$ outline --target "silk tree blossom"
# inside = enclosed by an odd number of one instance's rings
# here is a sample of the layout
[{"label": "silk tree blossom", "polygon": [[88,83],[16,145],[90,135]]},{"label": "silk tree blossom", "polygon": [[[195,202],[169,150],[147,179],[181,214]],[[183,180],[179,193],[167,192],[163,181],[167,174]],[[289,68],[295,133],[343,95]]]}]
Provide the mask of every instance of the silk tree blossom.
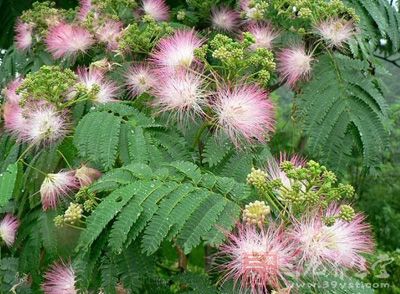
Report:
[{"label": "silk tree blossom", "polygon": [[16,92],[18,87],[22,84],[23,80],[22,78],[17,78],[7,84],[6,88],[3,91],[4,96],[5,96],[7,101],[13,104],[19,104],[21,97],[21,95]]},{"label": "silk tree blossom", "polygon": [[250,142],[255,140],[264,141],[267,133],[274,130],[274,107],[266,92],[257,85],[239,85],[232,88],[226,87],[218,90],[215,96],[213,107],[217,115],[217,122],[220,127],[231,139],[237,147],[242,138]]},{"label": "silk tree blossom", "polygon": [[279,160],[274,158],[270,159],[267,163],[266,170],[269,180],[275,180],[279,179],[282,183],[285,188],[290,189],[292,184],[290,179],[288,178],[286,174],[280,167],[281,163],[286,161],[290,161],[293,165],[295,168],[304,167],[306,163],[306,160],[302,157],[296,154],[290,155],[290,156],[285,153],[281,153],[279,159]]},{"label": "silk tree blossom", "polygon": [[236,11],[226,7],[222,6],[223,7],[213,8],[212,10],[211,19],[212,25],[215,29],[224,31],[229,32],[235,31],[238,27],[240,23],[240,14]]},{"label": "silk tree blossom", "polygon": [[240,0],[240,8],[243,12],[245,18],[250,21],[262,19],[263,18],[262,11],[255,6],[253,7],[251,7],[251,0]]},{"label": "silk tree blossom", "polygon": [[76,57],[80,53],[85,53],[95,42],[89,31],[79,26],[73,24],[63,23],[59,23],[50,29],[46,38],[45,42],[48,50],[52,55],[55,59],[72,57],[72,58]]},{"label": "silk tree blossom", "polygon": [[336,219],[335,223],[330,226],[324,224],[324,217],[338,216],[340,212],[340,206],[334,203],[330,205],[324,215],[319,211],[314,211],[304,215],[300,221],[295,222],[290,234],[300,251],[300,263],[308,270],[314,272],[322,266],[326,266],[330,269],[341,272],[345,269],[358,269],[364,271],[366,270],[366,259],[361,255],[373,252],[373,242],[371,238],[371,230],[369,225],[364,222],[365,218],[362,214],[358,214],[349,222],[340,219]]},{"label": "silk tree blossom", "polygon": [[94,67],[88,68],[78,68],[77,72],[79,81],[82,83],[88,92],[93,92],[94,94],[92,98],[93,102],[101,104],[111,102],[115,102],[117,97],[118,87],[114,82],[107,80],[105,76],[104,71],[98,68]]},{"label": "silk tree blossom", "polygon": [[235,285],[240,282],[240,293],[246,293],[250,290],[253,294],[260,293],[268,293],[269,287],[279,289],[288,284],[287,278],[292,275],[295,269],[295,249],[293,243],[290,243],[283,230],[272,223],[267,229],[259,229],[255,226],[239,224],[236,232],[228,234],[227,243],[221,246],[219,255],[225,262],[220,266],[224,274],[223,281],[234,279]]},{"label": "silk tree blossom", "polygon": [[78,16],[78,20],[83,21],[87,16],[91,10],[92,10],[93,6],[91,2],[91,0],[80,0],[79,3],[79,8],[77,16]]},{"label": "silk tree blossom", "polygon": [[155,73],[153,69],[147,64],[138,64],[130,67],[130,68],[125,75],[126,84],[132,97],[138,96],[150,90],[156,85],[157,81]]},{"label": "silk tree blossom", "polygon": [[279,32],[275,31],[271,24],[267,23],[268,24],[254,23],[250,25],[249,24],[248,31],[254,36],[255,40],[255,43],[251,45],[250,49],[255,50],[258,48],[272,49],[273,41],[279,36]]},{"label": "silk tree blossom", "polygon": [[62,171],[60,172],[47,174],[40,188],[42,206],[44,210],[55,208],[60,200],[64,197],[68,196],[68,194],[79,187],[79,183],[75,176],[75,171]]},{"label": "silk tree blossom", "polygon": [[196,60],[194,52],[198,48],[202,45],[203,41],[199,38],[197,36],[194,30],[178,30],[171,36],[166,37],[160,40],[151,56],[153,63],[159,68],[168,72],[173,72],[180,69],[190,67]]},{"label": "silk tree blossom", "polygon": [[44,278],[44,282],[42,288],[45,294],[76,294],[79,292],[76,288],[76,277],[74,269],[70,263],[56,262],[50,268],[45,274]]},{"label": "silk tree blossom", "polygon": [[27,123],[27,119],[24,117],[22,109],[18,104],[14,104],[7,101],[4,105],[3,112],[4,126],[5,128],[8,132],[16,137],[18,141],[23,141],[23,136],[28,126]]},{"label": "silk tree blossom", "polygon": [[316,29],[317,33],[325,40],[330,47],[335,47],[340,48],[352,38],[355,33],[355,28],[353,22],[341,19],[337,19],[333,18],[335,19],[330,19],[322,22],[317,25]]},{"label": "silk tree blossom", "polygon": [[14,215],[7,213],[1,221],[0,224],[0,240],[1,240],[9,247],[10,247],[14,244],[18,228],[20,224],[20,222],[17,217],[14,216]]},{"label": "silk tree blossom", "polygon": [[153,93],[156,98],[153,104],[160,112],[168,112],[177,117],[179,121],[189,118],[193,118],[197,115],[202,115],[203,113],[202,107],[206,105],[207,94],[205,91],[204,81],[201,73],[197,74],[189,72],[178,72],[167,77],[161,76],[158,79],[159,81],[154,88]]},{"label": "silk tree blossom", "polygon": [[53,105],[36,103],[32,105],[28,105],[23,109],[22,114],[26,119],[24,128],[21,133],[22,140],[28,143],[36,145],[46,144],[45,145],[54,143],[64,137],[69,131],[69,125],[66,120],[66,116],[64,112],[58,111]]},{"label": "silk tree blossom", "polygon": [[151,16],[154,20],[159,21],[167,21],[169,18],[169,8],[165,1],[163,0],[143,0],[142,3],[142,11],[147,15]]},{"label": "silk tree blossom", "polygon": [[311,71],[311,65],[313,58],[311,54],[306,53],[304,47],[296,46],[297,47],[287,48],[281,51],[278,55],[278,65],[277,69],[280,75],[281,79],[286,81],[290,87],[294,87],[300,79],[304,79],[308,77]]},{"label": "silk tree blossom", "polygon": [[75,177],[79,183],[80,188],[81,187],[85,187],[90,185],[99,178],[101,177],[102,173],[96,169],[88,167],[89,166],[83,165],[80,168],[75,170]]},{"label": "silk tree blossom", "polygon": [[100,25],[96,30],[96,36],[99,41],[107,45],[107,49],[111,51],[114,51],[118,49],[118,44],[117,40],[121,33],[123,27],[123,23],[119,21],[111,20],[107,20],[104,24]]},{"label": "silk tree blossom", "polygon": [[15,37],[15,45],[18,50],[22,51],[26,51],[30,49],[32,45],[33,37],[33,25],[20,21],[18,21],[16,26],[15,29],[16,36]]}]

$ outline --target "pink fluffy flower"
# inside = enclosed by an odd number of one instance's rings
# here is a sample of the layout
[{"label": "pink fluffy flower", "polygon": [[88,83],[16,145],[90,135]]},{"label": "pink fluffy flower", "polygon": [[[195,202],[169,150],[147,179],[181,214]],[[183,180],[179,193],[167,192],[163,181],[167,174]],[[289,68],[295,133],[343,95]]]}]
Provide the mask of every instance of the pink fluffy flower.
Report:
[{"label": "pink fluffy flower", "polygon": [[196,33],[192,29],[191,31],[183,30],[177,30],[174,35],[166,37],[160,40],[152,54],[152,60],[156,66],[168,72],[172,72],[177,70],[191,66],[196,60],[194,53],[195,49],[199,48],[202,45],[203,41],[197,37]]},{"label": "pink fluffy flower", "polygon": [[169,8],[165,1],[163,0],[143,0],[142,3],[142,11],[147,15],[151,16],[154,20],[159,21],[167,21],[169,18]]},{"label": "pink fluffy flower", "polygon": [[118,49],[118,44],[117,40],[121,33],[123,26],[122,22],[117,21],[113,20],[107,20],[107,21],[96,29],[96,36],[99,41],[107,45],[107,49],[111,51]]},{"label": "pink fluffy flower", "polygon": [[290,234],[300,251],[300,263],[305,266],[308,271],[314,272],[322,266],[328,266],[328,268],[340,272],[345,268],[355,268],[361,270],[366,270],[366,261],[362,254],[372,252],[374,246],[371,237],[371,233],[370,226],[364,222],[365,218],[362,214],[357,214],[351,221],[347,222],[338,218],[333,225],[329,226],[325,225],[323,221],[323,217],[336,216],[340,213],[340,207],[336,204],[332,204],[328,209],[325,215],[318,211],[312,212],[306,215],[299,221],[294,224]]},{"label": "pink fluffy flower", "polygon": [[85,187],[90,185],[99,178],[102,176],[101,172],[96,169],[85,166],[87,165],[82,165],[80,168],[75,170],[75,177],[78,181],[80,187]]},{"label": "pink fluffy flower", "polygon": [[21,95],[17,94],[16,92],[18,87],[22,84],[23,80],[24,79],[18,78],[16,79],[15,79],[9,83],[8,83],[6,87],[3,91],[4,96],[5,96],[7,101],[13,104],[19,104],[20,98],[21,100]]},{"label": "pink fluffy flower", "polygon": [[91,0],[80,0],[79,2],[78,19],[81,21],[85,19],[91,10],[92,9],[92,5]]},{"label": "pink fluffy flower", "polygon": [[42,288],[45,294],[77,294],[78,292],[75,286],[76,282],[76,278],[74,269],[70,263],[57,262],[53,264],[50,268],[45,274],[44,278],[44,282]]},{"label": "pink fluffy flower", "polygon": [[223,279],[224,280],[234,279],[235,283],[240,283],[240,292],[245,293],[249,290],[253,293],[268,293],[268,288],[271,287],[278,289],[287,283],[287,278],[293,274],[295,258],[295,251],[292,244],[287,239],[282,229],[272,224],[266,230],[262,229],[260,230],[253,226],[246,226],[240,224],[236,233],[229,233],[227,243],[221,246],[219,255],[225,260],[221,267],[225,273]]},{"label": "pink fluffy flower", "polygon": [[278,32],[274,30],[272,26],[270,24],[266,24],[254,23],[255,24],[251,24],[248,28],[248,30],[255,38],[255,43],[250,47],[253,51],[254,50],[258,48],[263,48],[270,49],[272,48],[273,40],[279,36]]},{"label": "pink fluffy flower", "polygon": [[239,85],[232,88],[226,87],[218,90],[215,97],[214,109],[218,117],[218,124],[222,129],[231,139],[238,146],[241,137],[250,142],[255,139],[259,141],[264,141],[267,133],[274,130],[274,107],[266,92],[256,85]]},{"label": "pink fluffy flower", "polygon": [[16,32],[15,41],[16,48],[20,50],[21,51],[25,51],[30,49],[32,45],[33,38],[32,33],[33,29],[33,25],[19,21],[18,21],[16,26],[15,29]]},{"label": "pink fluffy flower", "polygon": [[341,48],[355,33],[355,28],[353,22],[340,19],[329,19],[318,24],[316,28],[317,33],[327,42],[330,47],[334,47]]},{"label": "pink fluffy flower", "polygon": [[149,91],[151,89],[155,86],[157,82],[154,70],[150,66],[146,64],[139,64],[137,65],[133,65],[127,72],[125,76],[127,86],[130,92],[132,97],[138,96],[145,92]]},{"label": "pink fluffy flower", "polygon": [[171,112],[172,114],[177,116],[178,120],[182,122],[183,119],[192,117],[196,115],[203,114],[202,106],[206,105],[206,94],[204,88],[204,82],[200,74],[196,74],[189,72],[178,72],[169,76],[160,76],[153,92],[153,93],[156,98],[153,105],[158,108],[160,112]]},{"label": "pink fluffy flower", "polygon": [[18,228],[20,224],[20,223],[17,217],[16,217],[11,214],[6,214],[0,223],[0,238],[8,247],[12,246],[15,240]]},{"label": "pink fluffy flower", "polygon": [[289,189],[291,188],[291,181],[287,176],[285,172],[280,168],[280,164],[285,161],[289,161],[293,164],[295,168],[304,167],[306,163],[306,160],[300,156],[296,154],[289,156],[285,153],[281,153],[280,156],[279,160],[278,160],[274,158],[271,159],[267,162],[266,171],[270,180],[274,180],[278,179],[282,182],[283,186]]},{"label": "pink fluffy flower", "polygon": [[23,137],[25,130],[28,126],[27,123],[27,119],[24,117],[23,112],[21,108],[18,104],[14,104],[7,101],[4,105],[3,113],[4,125],[6,130],[11,134],[17,137],[18,141],[23,141]]},{"label": "pink fluffy flower", "polygon": [[63,171],[55,174],[47,174],[40,188],[41,200],[43,209],[46,210],[50,208],[55,208],[61,198],[66,197],[70,192],[79,187],[79,184],[75,176],[75,171]]},{"label": "pink fluffy flower", "polygon": [[48,50],[56,59],[64,57],[75,57],[80,53],[84,53],[94,44],[94,40],[89,32],[85,29],[76,25],[64,23],[60,23],[50,29],[45,41]]},{"label": "pink fluffy flower", "polygon": [[289,85],[293,87],[300,80],[308,77],[311,71],[311,63],[313,59],[311,55],[306,53],[304,47],[297,46],[292,48],[287,48],[282,51],[278,54],[278,65],[277,69],[280,75],[282,80],[286,80]]},{"label": "pink fluffy flower", "polygon": [[78,68],[77,72],[79,80],[86,88],[88,92],[95,90],[95,94],[93,98],[93,102],[102,104],[105,103],[117,101],[116,100],[118,89],[117,85],[114,82],[106,80],[104,73],[104,71],[98,68],[94,67],[88,68]]},{"label": "pink fluffy flower", "polygon": [[68,130],[69,125],[66,120],[65,113],[58,111],[52,104],[38,104],[29,105],[22,110],[22,116],[26,119],[25,126],[21,133],[22,140],[28,143],[36,145],[46,144],[51,144],[61,139],[68,133],[69,129]]},{"label": "pink fluffy flower", "polygon": [[221,7],[212,9],[211,19],[212,25],[214,28],[220,30],[230,32],[234,31],[239,25],[240,21],[240,17],[239,13],[233,10],[223,6]]}]

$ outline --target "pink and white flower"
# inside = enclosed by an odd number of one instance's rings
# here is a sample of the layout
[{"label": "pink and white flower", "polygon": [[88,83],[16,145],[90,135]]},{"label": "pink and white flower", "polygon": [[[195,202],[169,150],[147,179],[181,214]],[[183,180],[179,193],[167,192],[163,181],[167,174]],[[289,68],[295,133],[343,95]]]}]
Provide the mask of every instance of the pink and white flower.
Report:
[{"label": "pink and white flower", "polygon": [[16,92],[19,86],[22,84],[23,80],[22,78],[19,78],[15,79],[9,83],[8,83],[6,87],[3,91],[4,96],[5,96],[7,101],[13,104],[19,104],[21,97],[21,95]]},{"label": "pink and white flower", "polygon": [[26,106],[22,111],[22,115],[26,120],[25,127],[21,133],[22,140],[28,143],[36,145],[46,144],[52,144],[64,137],[69,131],[69,125],[66,120],[65,113],[57,110],[53,105],[49,104],[36,103]]},{"label": "pink and white flower", "polygon": [[169,18],[169,8],[165,1],[166,0],[143,0],[142,3],[142,11],[147,15],[151,16],[154,20],[159,21],[167,21]]},{"label": "pink and white flower", "polygon": [[0,224],[0,239],[9,247],[13,245],[14,244],[18,228],[20,224],[18,218],[13,215],[8,213],[4,217],[1,221]]},{"label": "pink and white flower", "polygon": [[260,141],[264,141],[267,133],[274,130],[274,107],[268,96],[267,92],[256,85],[239,85],[232,88],[226,87],[218,90],[215,96],[213,107],[217,115],[217,122],[220,127],[231,139],[235,145],[239,145],[239,141],[243,138],[249,142],[256,140]]},{"label": "pink and white flower", "polygon": [[189,72],[178,72],[167,77],[161,76],[158,78],[159,82],[154,87],[153,94],[156,98],[153,104],[161,112],[170,112],[174,115],[176,115],[179,121],[181,121],[186,118],[194,118],[194,116],[203,114],[202,107],[207,104],[206,99],[207,95],[204,89],[204,82],[201,73],[197,74]]},{"label": "pink and white flower", "polygon": [[45,42],[48,50],[56,60],[63,57],[70,57],[74,58],[80,53],[85,53],[95,42],[89,31],[86,30],[86,29],[76,25],[65,23],[59,23],[50,29],[47,36]]},{"label": "pink and white flower", "polygon": [[89,166],[83,165],[80,168],[75,170],[75,177],[79,183],[80,188],[81,187],[85,187],[90,185],[99,178],[101,177],[102,173],[96,169],[88,167]]},{"label": "pink and white flower", "polygon": [[338,272],[348,269],[355,268],[361,270],[366,270],[366,260],[361,254],[371,253],[374,247],[372,239],[370,226],[364,222],[365,218],[362,214],[357,214],[351,221],[347,222],[338,218],[332,226],[324,225],[323,218],[339,215],[340,210],[340,206],[336,204],[331,204],[324,216],[320,211],[314,211],[303,216],[301,220],[294,223],[290,236],[297,245],[300,251],[300,264],[309,268],[305,269],[313,272],[322,266],[326,266]]},{"label": "pink and white flower", "polygon": [[156,85],[157,81],[155,73],[153,69],[147,64],[138,64],[130,67],[130,68],[125,75],[126,84],[130,92],[132,97],[138,96],[150,90]]},{"label": "pink and white flower", "polygon": [[353,22],[340,19],[329,19],[318,24],[316,28],[317,33],[325,40],[330,47],[335,47],[340,48],[352,38],[355,33],[355,28]]},{"label": "pink and white flower", "polygon": [[224,272],[223,281],[233,279],[235,283],[240,282],[240,293],[246,293],[250,290],[253,293],[268,293],[269,287],[280,288],[288,283],[287,278],[292,275],[295,269],[295,248],[289,241],[282,229],[273,224],[269,225],[268,229],[259,229],[255,226],[251,226],[239,224],[236,232],[229,234],[227,243],[221,246],[219,255],[226,261],[221,267]]},{"label": "pink and white flower", "polygon": [[166,37],[160,40],[151,56],[154,64],[159,68],[164,70],[168,72],[173,72],[180,69],[190,67],[196,60],[194,52],[198,48],[204,43],[200,38],[198,38],[194,30],[189,31],[185,30],[177,30],[174,35]]},{"label": "pink and white flower", "polygon": [[211,19],[212,25],[215,29],[230,32],[235,31],[238,27],[240,23],[240,14],[236,11],[223,6],[218,8],[213,8],[212,11]]},{"label": "pink and white flower", "polygon": [[30,49],[32,45],[33,39],[33,25],[31,24],[25,23],[21,21],[18,21],[16,26],[15,29],[16,32],[15,41],[16,48],[20,50],[21,51],[26,51]]},{"label": "pink and white flower", "polygon": [[3,113],[4,125],[6,130],[11,134],[15,136],[18,140],[19,141],[23,141],[23,135],[25,131],[28,126],[27,119],[24,117],[22,109],[18,104],[14,104],[9,102],[4,103]]},{"label": "pink and white flower", "polygon": [[123,27],[123,23],[119,21],[111,20],[107,20],[104,24],[100,25],[96,30],[96,36],[99,41],[107,45],[107,49],[111,51],[114,51],[118,49],[118,39],[121,33]]},{"label": "pink and white flower", "polygon": [[44,282],[42,288],[45,294],[76,294],[79,292],[76,288],[76,277],[74,269],[70,263],[57,262],[53,264],[50,268],[45,274],[44,278]]},{"label": "pink and white flower", "polygon": [[79,188],[79,183],[76,178],[74,171],[62,171],[60,172],[47,174],[40,188],[42,206],[44,210],[55,208],[60,200],[65,197],[72,191]]},{"label": "pink and white flower", "polygon": [[308,77],[311,71],[311,65],[313,58],[311,54],[306,53],[304,47],[298,46],[297,47],[287,48],[282,51],[278,54],[278,65],[277,69],[280,75],[281,79],[286,81],[292,88],[299,80],[304,79]]},{"label": "pink and white flower", "polygon": [[104,74],[104,71],[98,68],[94,67],[88,68],[78,68],[77,72],[79,81],[83,84],[88,92],[95,90],[95,95],[91,98],[93,98],[93,102],[102,104],[105,103],[112,102],[116,101],[118,89],[118,86],[114,82],[107,80]]},{"label": "pink and white flower", "polygon": [[279,32],[275,31],[271,24],[267,23],[268,24],[254,23],[250,25],[249,24],[248,30],[255,38],[255,43],[251,45],[250,49],[255,50],[258,48],[272,49],[274,39],[275,39],[279,36]]},{"label": "pink and white flower", "polygon": [[281,163],[286,161],[290,161],[296,169],[297,168],[304,167],[306,163],[305,159],[299,155],[295,154],[289,156],[285,153],[280,153],[280,157],[279,160],[274,158],[270,159],[267,163],[266,170],[269,180],[275,180],[279,179],[282,183],[285,188],[290,189],[292,184],[290,179],[288,178],[286,174],[280,167]]},{"label": "pink and white flower", "polygon": [[78,18],[81,21],[83,21],[87,16],[93,7],[91,1],[92,0],[79,0],[79,3]]}]

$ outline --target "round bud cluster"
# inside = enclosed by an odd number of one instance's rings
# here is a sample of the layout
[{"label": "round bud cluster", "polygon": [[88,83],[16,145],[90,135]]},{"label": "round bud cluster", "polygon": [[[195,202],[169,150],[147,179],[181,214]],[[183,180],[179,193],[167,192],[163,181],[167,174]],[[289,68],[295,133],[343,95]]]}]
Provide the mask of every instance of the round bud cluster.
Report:
[{"label": "round bud cluster", "polygon": [[252,168],[251,172],[249,173],[247,177],[247,183],[256,187],[259,191],[263,192],[267,191],[268,187],[266,179],[267,179],[267,173],[259,169]]},{"label": "round bud cluster", "polygon": [[92,211],[95,208],[96,204],[95,200],[91,199],[89,199],[85,201],[83,205],[84,210],[88,212]]},{"label": "round bud cluster", "polygon": [[186,15],[186,14],[185,10],[179,10],[177,13],[176,18],[181,21],[185,19]]},{"label": "round bud cluster", "polygon": [[261,225],[265,222],[265,218],[269,213],[270,215],[270,206],[266,205],[264,201],[256,201],[250,203],[246,205],[244,210],[243,213],[243,221],[250,225],[251,224],[257,224]]},{"label": "round bud cluster", "polygon": [[312,205],[318,204],[318,203],[320,199],[320,195],[314,191],[308,191],[305,196],[306,197],[306,201],[308,202]]},{"label": "round bud cluster", "polygon": [[353,186],[348,184],[339,184],[338,187],[341,194],[345,198],[352,198],[354,196],[355,192],[355,190]]},{"label": "round bud cluster", "polygon": [[331,226],[335,223],[336,219],[334,216],[330,216],[329,217],[325,217],[324,216],[323,221],[326,226]]},{"label": "round bud cluster", "polygon": [[281,193],[283,200],[284,201],[290,203],[294,205],[299,205],[303,203],[305,199],[305,194],[300,191],[296,191],[291,189],[292,190],[287,191],[285,190],[281,190],[282,193]]},{"label": "round bud cluster", "polygon": [[340,212],[338,216],[341,219],[348,222],[352,220],[355,216],[355,212],[353,208],[351,206],[347,205],[341,205],[340,210]]},{"label": "round bud cluster", "polygon": [[53,220],[56,227],[63,227],[65,223],[64,218],[64,216],[62,215],[58,215],[56,216],[55,216]]},{"label": "round bud cluster", "polygon": [[64,221],[68,223],[73,224],[79,221],[82,217],[83,209],[82,210],[82,205],[74,203],[70,203],[70,204],[67,210],[65,211],[64,216]]},{"label": "round bud cluster", "polygon": [[337,180],[336,175],[331,171],[324,171],[322,176],[326,179],[327,182],[331,183],[335,183]]}]

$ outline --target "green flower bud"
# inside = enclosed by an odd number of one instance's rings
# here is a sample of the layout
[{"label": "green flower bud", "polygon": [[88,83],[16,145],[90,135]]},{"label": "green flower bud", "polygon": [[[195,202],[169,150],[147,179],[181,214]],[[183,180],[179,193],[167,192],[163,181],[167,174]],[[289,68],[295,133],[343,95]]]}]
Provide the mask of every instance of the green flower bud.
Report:
[{"label": "green flower bud", "polygon": [[70,204],[67,210],[65,211],[64,216],[64,221],[67,223],[74,224],[78,222],[82,217],[83,209],[82,210],[82,205],[74,203],[70,203]]},{"label": "green flower bud", "polygon": [[347,205],[341,205],[340,210],[338,217],[343,220],[348,222],[352,220],[355,216],[355,212],[353,208],[351,206]]},{"label": "green flower bud", "polygon": [[58,215],[56,216],[55,216],[53,220],[56,227],[63,227],[65,223],[64,218],[64,216],[62,215]]},{"label": "green flower bud", "polygon": [[256,201],[250,203],[246,205],[244,210],[243,213],[243,221],[247,223],[248,224],[256,224],[260,225],[264,224],[265,220],[265,218],[269,213],[270,215],[270,207],[266,205],[264,201]]}]

